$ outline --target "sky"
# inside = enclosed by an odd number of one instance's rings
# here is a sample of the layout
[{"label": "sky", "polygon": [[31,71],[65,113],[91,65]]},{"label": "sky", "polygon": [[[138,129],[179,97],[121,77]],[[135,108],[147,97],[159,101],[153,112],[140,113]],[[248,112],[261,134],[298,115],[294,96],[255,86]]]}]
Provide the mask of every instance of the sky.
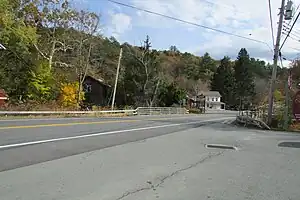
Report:
[{"label": "sky", "polygon": [[[115,4],[105,0],[73,0],[73,4],[78,8],[90,10],[100,15],[101,31],[103,35],[108,37],[113,36],[122,43],[127,42],[134,45],[140,45],[143,40],[149,35],[153,48],[160,49],[169,49],[170,46],[174,45],[182,52],[189,52],[200,56],[207,52],[215,59],[220,59],[226,56],[236,59],[238,53],[241,48],[246,48],[250,56],[255,58],[264,60],[271,63],[273,56],[272,50],[273,46],[268,6],[268,0],[239,0],[241,1],[233,0],[116,0],[116,1],[132,5],[137,7],[202,25],[261,41],[257,42],[251,41],[225,34],[188,24],[165,18],[134,9]],[[284,61],[282,65],[288,67],[290,60],[300,56],[300,29],[300,19],[294,27],[291,37],[288,38],[282,50],[282,54],[289,60]],[[281,0],[271,0],[273,27],[274,33],[276,38],[278,19],[278,14]],[[294,0],[295,9],[300,4],[300,0]],[[286,37],[282,34],[281,41]],[[293,23],[285,20],[285,24],[291,23]]]}]

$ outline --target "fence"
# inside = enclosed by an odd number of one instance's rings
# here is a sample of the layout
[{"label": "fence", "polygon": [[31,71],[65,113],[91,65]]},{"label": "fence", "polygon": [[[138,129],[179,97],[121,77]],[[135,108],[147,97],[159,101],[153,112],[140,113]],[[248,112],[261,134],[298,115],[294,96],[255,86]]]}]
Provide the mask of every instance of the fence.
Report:
[{"label": "fence", "polygon": [[0,116],[17,116],[42,115],[85,115],[91,114],[91,115],[112,114],[118,114],[137,115],[156,115],[177,114],[188,114],[188,110],[184,108],[168,107],[138,107],[137,109],[125,110],[116,110],[96,111],[0,111]]},{"label": "fence", "polygon": [[239,116],[246,116],[254,119],[258,119],[264,121],[266,120],[267,116],[267,112],[263,109],[256,109],[258,110],[253,110],[239,111]]}]

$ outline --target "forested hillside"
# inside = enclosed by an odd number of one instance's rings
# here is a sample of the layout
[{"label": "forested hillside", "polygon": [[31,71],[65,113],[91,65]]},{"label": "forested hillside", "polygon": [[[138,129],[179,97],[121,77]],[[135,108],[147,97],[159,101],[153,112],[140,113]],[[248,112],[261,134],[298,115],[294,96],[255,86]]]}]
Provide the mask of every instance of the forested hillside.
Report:
[{"label": "forested hillside", "polygon": [[[0,88],[4,89],[10,98],[9,103],[15,105],[38,105],[71,108],[76,107],[85,99],[82,84],[86,75],[90,75],[96,78],[102,78],[108,85],[114,85],[120,49],[122,47],[123,51],[116,99],[117,106],[122,107],[126,105],[133,106],[169,106],[180,103],[187,95],[195,95],[201,91],[210,90],[217,90],[223,95],[223,100],[229,107],[236,108],[241,104],[245,105],[258,104],[263,101],[268,91],[268,81],[271,71],[271,67],[263,61],[251,58],[246,49],[242,48],[235,58],[224,57],[220,60],[215,60],[207,53],[201,56],[180,52],[175,45],[164,51],[152,50],[151,36],[146,36],[140,47],[134,46],[127,43],[121,44],[113,37],[107,38],[99,34],[101,25],[101,17],[89,11],[73,9],[66,0],[30,0],[24,1],[0,0],[0,42],[8,49],[0,51]],[[107,99],[107,106],[111,100],[111,94]],[[285,72],[280,68],[279,76]]]}]

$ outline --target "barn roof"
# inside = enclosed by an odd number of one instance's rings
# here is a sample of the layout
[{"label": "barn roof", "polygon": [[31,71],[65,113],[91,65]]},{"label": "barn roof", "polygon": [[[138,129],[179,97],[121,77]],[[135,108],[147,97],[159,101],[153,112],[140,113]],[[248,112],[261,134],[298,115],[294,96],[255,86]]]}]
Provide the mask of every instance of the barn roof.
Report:
[{"label": "barn roof", "polygon": [[86,79],[88,77],[98,82],[103,85],[107,86],[108,87],[112,87],[110,85],[105,82],[103,78],[97,78],[94,76],[90,75],[86,75]]}]

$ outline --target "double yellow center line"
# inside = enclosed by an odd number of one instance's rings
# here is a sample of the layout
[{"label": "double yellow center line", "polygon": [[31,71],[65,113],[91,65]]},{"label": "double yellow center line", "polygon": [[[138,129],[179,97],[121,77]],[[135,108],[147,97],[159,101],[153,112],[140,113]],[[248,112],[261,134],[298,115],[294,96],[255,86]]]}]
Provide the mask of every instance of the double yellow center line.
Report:
[{"label": "double yellow center line", "polygon": [[[35,128],[52,127],[60,127],[67,126],[86,125],[101,124],[120,123],[131,123],[143,121],[143,120],[133,120],[127,119],[129,120],[118,120],[100,121],[81,122],[62,123],[45,124],[29,125],[8,126],[6,126],[0,127],[0,130],[17,129]],[[154,118],[144,119],[144,121],[152,120],[165,120],[178,119],[183,118],[181,117],[175,117],[173,118]],[[186,118],[186,117],[182,117],[184,118]]]}]

